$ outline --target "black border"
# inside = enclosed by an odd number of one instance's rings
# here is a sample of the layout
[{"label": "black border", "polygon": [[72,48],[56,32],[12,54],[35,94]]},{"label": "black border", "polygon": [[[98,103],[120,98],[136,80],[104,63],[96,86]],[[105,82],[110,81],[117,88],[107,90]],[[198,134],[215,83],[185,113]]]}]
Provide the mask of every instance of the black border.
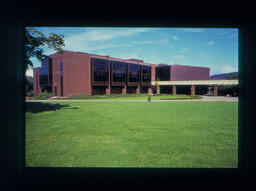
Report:
[{"label": "black border", "polygon": [[[235,188],[239,186],[247,186],[254,185],[255,157],[255,112],[256,108],[254,92],[255,86],[255,63],[256,31],[254,10],[239,4],[235,8],[221,4],[206,8],[196,4],[190,5],[185,8],[182,1],[178,9],[176,4],[171,6],[158,2],[132,3],[121,1],[117,4],[111,1],[80,4],[61,2],[55,4],[51,2],[44,2],[45,6],[41,7],[36,3],[25,3],[19,0],[15,5],[11,2],[4,1],[1,5],[1,27],[1,68],[0,72],[1,86],[1,155],[0,159],[1,189],[6,190],[21,190],[49,188],[58,189],[75,189],[79,186],[96,188],[100,186],[118,185],[122,188],[129,186],[141,186],[140,188],[155,186],[159,187],[168,186],[167,188],[179,187],[196,185],[207,186],[204,188],[212,188],[221,184],[221,188]],[[239,89],[240,93],[239,100],[239,169],[191,169],[121,168],[25,168],[25,103],[24,99],[25,95],[24,66],[22,62],[24,56],[23,47],[24,26],[100,26],[159,27],[239,27]]]}]

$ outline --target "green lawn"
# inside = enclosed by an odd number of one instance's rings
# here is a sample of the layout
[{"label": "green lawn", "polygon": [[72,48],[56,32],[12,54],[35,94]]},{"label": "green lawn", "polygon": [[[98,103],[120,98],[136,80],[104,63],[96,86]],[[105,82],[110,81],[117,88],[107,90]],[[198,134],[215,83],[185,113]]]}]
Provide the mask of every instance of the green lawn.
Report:
[{"label": "green lawn", "polygon": [[36,166],[45,167],[162,167],[175,168],[179,167],[198,168],[237,168],[238,164],[238,102],[70,102],[66,101],[64,102],[36,103],[27,103],[28,112],[26,112],[26,165],[30,167]]}]

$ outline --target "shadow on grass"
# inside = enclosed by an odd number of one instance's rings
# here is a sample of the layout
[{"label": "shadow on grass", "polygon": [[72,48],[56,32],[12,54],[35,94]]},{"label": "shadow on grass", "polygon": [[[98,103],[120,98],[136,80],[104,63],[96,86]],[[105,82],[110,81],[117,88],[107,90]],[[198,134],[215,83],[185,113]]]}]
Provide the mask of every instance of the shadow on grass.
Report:
[{"label": "shadow on grass", "polygon": [[70,108],[70,106],[66,104],[67,105],[57,104],[53,104],[38,102],[26,102],[26,112],[30,112],[35,113],[47,111],[55,111],[61,109],[61,108],[66,109],[78,109],[78,107],[76,107]]}]

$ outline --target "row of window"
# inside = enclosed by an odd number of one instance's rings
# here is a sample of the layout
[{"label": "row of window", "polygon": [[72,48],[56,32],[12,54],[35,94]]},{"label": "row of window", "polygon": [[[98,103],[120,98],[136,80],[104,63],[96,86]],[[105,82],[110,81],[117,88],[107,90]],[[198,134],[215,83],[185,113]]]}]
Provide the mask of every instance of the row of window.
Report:
[{"label": "row of window", "polygon": [[[112,79],[111,77],[112,82],[118,82],[125,83],[126,81],[126,73],[128,78],[127,82],[132,82],[139,83],[141,78],[141,82],[150,83],[151,81],[151,66],[140,65],[131,63],[128,63],[116,61],[110,61],[111,67]],[[98,59],[92,59],[93,76],[93,80],[97,82],[108,82],[109,63],[108,60]],[[43,60],[42,59],[42,64],[40,69],[39,67],[39,73],[40,85],[44,86],[51,85],[52,83],[52,62],[51,58],[47,58]],[[63,75],[63,64],[64,63],[60,62],[60,74]]]},{"label": "row of window", "polygon": [[[111,67],[112,78],[112,82],[126,82],[126,74],[128,74],[128,82],[140,82],[140,80],[143,82],[150,83],[151,81],[151,66],[140,65],[138,64],[128,63],[116,61],[110,61]],[[91,59],[93,75],[93,80],[97,82],[101,82],[103,81],[108,82],[109,66],[108,68],[109,64],[108,60],[98,59]]]}]

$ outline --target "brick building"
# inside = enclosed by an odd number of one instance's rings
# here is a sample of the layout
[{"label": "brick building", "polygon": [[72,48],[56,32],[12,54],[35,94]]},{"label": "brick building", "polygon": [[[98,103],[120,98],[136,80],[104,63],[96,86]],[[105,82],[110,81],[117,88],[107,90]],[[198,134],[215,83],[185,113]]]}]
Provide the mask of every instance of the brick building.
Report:
[{"label": "brick building", "polygon": [[204,67],[187,66],[183,65],[168,65],[160,64],[156,66],[156,81],[177,81],[196,80],[209,80],[210,78],[210,68]]},{"label": "brick building", "polygon": [[152,89],[151,82],[156,80],[160,81],[181,80],[209,80],[209,68],[196,67],[176,65],[158,65],[146,63],[142,60],[136,59],[122,59],[79,52],[65,51],[62,54],[58,53],[52,54],[42,61],[41,66],[42,67],[34,68],[34,97],[43,92],[52,92],[54,96],[70,96],[80,94],[90,95],[103,94],[115,94],[138,93],[152,93]]}]

